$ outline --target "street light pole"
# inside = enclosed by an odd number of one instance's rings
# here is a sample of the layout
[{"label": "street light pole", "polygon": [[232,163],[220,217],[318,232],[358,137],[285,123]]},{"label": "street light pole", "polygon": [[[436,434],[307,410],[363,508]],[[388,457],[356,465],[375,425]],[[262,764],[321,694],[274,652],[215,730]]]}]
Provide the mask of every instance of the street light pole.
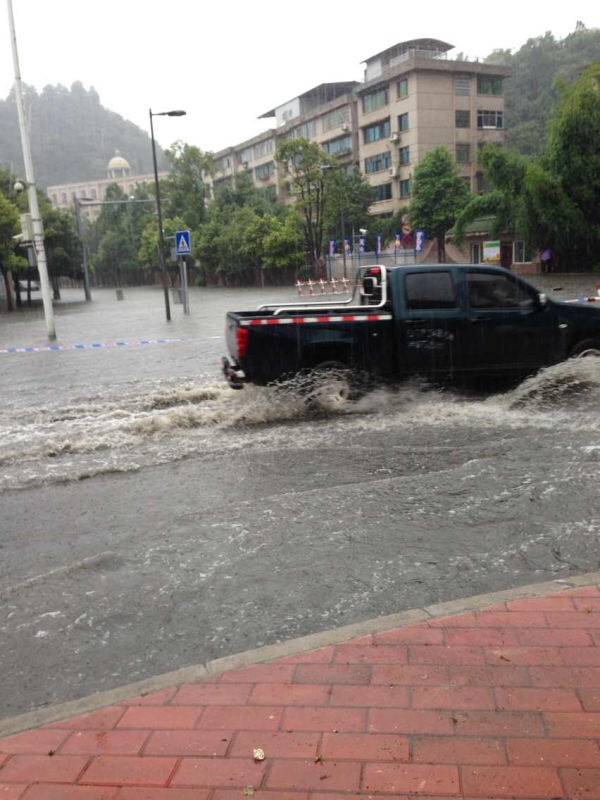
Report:
[{"label": "street light pole", "polygon": [[15,77],[15,95],[17,107],[28,197],[29,210],[32,218],[33,240],[40,282],[48,339],[52,341],[56,339],[56,333],[44,241],[44,235],[42,221],[39,209],[29,137],[23,106],[22,85],[16,37],[12,0],[7,0],[8,13]]},{"label": "street light pole", "polygon": [[80,198],[75,197],[75,208],[77,231],[80,240],[82,251],[82,261],[85,299],[87,303],[91,301],[91,296],[88,265],[88,257],[87,246],[83,238],[83,232],[82,227]]},{"label": "street light pole", "polygon": [[154,114],[150,108],[149,114],[153,162],[156,200],[159,235],[159,263],[161,271],[163,287],[165,306],[166,320],[170,322],[171,318],[167,274],[164,259],[164,235],[162,219],[162,214],[157,162],[155,138],[154,139],[153,118]]},{"label": "street light pole", "polygon": [[167,274],[164,259],[164,234],[162,220],[162,214],[156,152],[156,145],[154,136],[153,121],[153,116],[166,116],[175,117],[187,115],[184,110],[173,110],[165,112],[153,112],[149,108],[149,113],[153,160],[156,200],[159,231],[159,260],[162,276],[164,292],[166,316],[167,322],[171,319],[169,298],[168,293],[168,285]]}]

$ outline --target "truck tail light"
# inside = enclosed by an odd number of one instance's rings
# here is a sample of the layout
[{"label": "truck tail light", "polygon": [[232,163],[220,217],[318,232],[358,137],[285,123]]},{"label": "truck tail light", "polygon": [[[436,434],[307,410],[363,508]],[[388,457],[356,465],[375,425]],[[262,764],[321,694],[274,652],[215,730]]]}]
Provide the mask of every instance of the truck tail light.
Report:
[{"label": "truck tail light", "polygon": [[371,277],[380,278],[381,276],[381,268],[379,267],[371,267],[366,273],[367,276]]},{"label": "truck tail light", "polygon": [[237,330],[236,338],[237,342],[237,358],[240,359],[245,357],[247,353],[250,333],[247,328],[239,327]]}]

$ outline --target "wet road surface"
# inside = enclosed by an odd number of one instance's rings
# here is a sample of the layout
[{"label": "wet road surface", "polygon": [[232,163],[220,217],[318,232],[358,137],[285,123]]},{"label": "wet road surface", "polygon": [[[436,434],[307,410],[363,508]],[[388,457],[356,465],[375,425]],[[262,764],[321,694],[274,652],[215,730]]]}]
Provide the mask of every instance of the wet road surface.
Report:
[{"label": "wet road surface", "polygon": [[[600,563],[598,480],[600,473],[600,367],[592,358],[552,368],[509,392],[476,398],[410,384],[397,390],[377,389],[357,402],[311,417],[294,391],[250,388],[236,394],[221,383],[218,373],[224,310],[255,306],[266,297],[281,297],[281,290],[195,291],[189,320],[175,306],[173,324],[164,323],[160,290],[129,290],[120,304],[109,290],[96,292],[93,307],[70,304],[56,309],[60,342],[65,344],[131,342],[123,347],[0,355],[0,642],[0,715],[11,715],[241,650],[415,606],[596,569]],[[42,325],[33,313],[0,321],[0,348],[44,344]],[[178,343],[140,345],[141,339],[178,338]]]}]

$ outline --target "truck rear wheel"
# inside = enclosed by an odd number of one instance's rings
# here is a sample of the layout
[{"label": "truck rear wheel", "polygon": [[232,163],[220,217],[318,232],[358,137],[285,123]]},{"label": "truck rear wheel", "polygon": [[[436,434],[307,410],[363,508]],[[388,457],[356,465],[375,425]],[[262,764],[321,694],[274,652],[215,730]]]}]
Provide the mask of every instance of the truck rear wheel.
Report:
[{"label": "truck rear wheel", "polygon": [[317,411],[338,411],[353,398],[353,389],[352,372],[347,366],[339,362],[332,362],[319,363],[308,375],[306,386],[305,402],[309,409]]}]

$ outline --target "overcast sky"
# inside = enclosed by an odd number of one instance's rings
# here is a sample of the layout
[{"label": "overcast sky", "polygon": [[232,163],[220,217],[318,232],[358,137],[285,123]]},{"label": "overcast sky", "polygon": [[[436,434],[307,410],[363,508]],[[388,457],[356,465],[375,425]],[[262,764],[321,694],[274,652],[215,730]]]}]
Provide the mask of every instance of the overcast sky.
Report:
[{"label": "overcast sky", "polygon": [[[427,0],[408,3],[397,0],[370,2],[351,0],[207,0],[13,0],[23,80],[39,89],[48,84],[70,84],[76,80],[96,88],[104,105],[147,129],[148,106],[157,111],[184,107],[189,116],[157,120],[156,135],[164,146],[179,138],[210,151],[236,144],[270,127],[270,120],[257,120],[258,115],[322,82],[362,79],[361,60],[400,41],[422,36],[443,39],[471,57],[484,57],[496,48],[517,48],[529,38],[551,30],[558,38],[570,33],[579,19],[589,27],[600,27],[600,2],[593,0],[537,3],[525,0],[505,0],[501,3]],[[0,97],[8,95],[13,78],[5,0],[0,0]]]}]

